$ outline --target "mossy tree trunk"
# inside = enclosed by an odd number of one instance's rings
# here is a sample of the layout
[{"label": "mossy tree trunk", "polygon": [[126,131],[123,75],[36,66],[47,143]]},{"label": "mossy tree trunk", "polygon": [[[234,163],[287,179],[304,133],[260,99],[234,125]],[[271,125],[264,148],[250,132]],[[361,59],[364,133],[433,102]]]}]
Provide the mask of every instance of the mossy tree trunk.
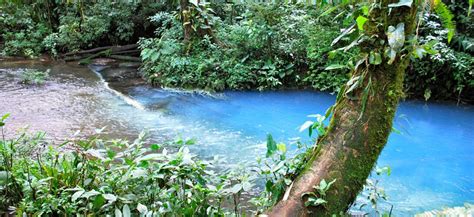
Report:
[{"label": "mossy tree trunk", "polygon": [[[348,95],[339,97],[334,106],[331,120],[325,135],[319,139],[316,148],[312,151],[312,155],[304,170],[294,182],[287,196],[277,203],[268,213],[271,216],[329,216],[346,211],[355,200],[365,183],[386,143],[392,128],[392,123],[400,97],[403,93],[403,80],[409,60],[408,55],[397,54],[396,58],[392,64],[388,64],[386,57],[380,65],[363,63],[352,73],[352,77],[361,76],[361,85]],[[363,52],[368,53],[374,50],[383,51],[388,45],[388,39],[386,35],[387,28],[401,23],[405,23],[405,36],[413,33],[415,26],[417,2],[410,7],[405,6],[393,8],[389,14],[388,4],[398,2],[398,0],[379,0],[381,8],[371,11],[369,18],[363,29],[378,40],[364,42],[360,47]],[[305,193],[314,191],[313,186],[317,186],[323,178],[328,182],[336,180],[326,193],[326,204],[313,207],[306,207],[305,203],[308,198]],[[349,87],[345,86],[341,91],[346,91]],[[386,42],[380,44],[380,39]],[[383,25],[378,25],[381,21]]]},{"label": "mossy tree trunk", "polygon": [[191,39],[192,29],[190,17],[190,13],[189,2],[188,0],[180,0],[180,13],[181,19],[183,26],[183,33],[184,41],[186,42],[190,40]]}]

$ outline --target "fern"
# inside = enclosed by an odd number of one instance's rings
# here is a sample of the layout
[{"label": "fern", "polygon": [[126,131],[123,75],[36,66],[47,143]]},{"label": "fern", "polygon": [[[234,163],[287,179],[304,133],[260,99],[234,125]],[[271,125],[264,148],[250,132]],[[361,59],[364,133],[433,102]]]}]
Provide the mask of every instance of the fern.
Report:
[{"label": "fern", "polygon": [[[456,27],[454,20],[453,21],[454,16],[448,8],[443,2],[439,0],[435,0],[434,2],[434,6],[436,14],[439,16],[443,25],[448,31],[447,39],[449,44],[450,42],[453,37],[455,33]],[[474,1],[474,0],[469,0],[470,2]]]}]

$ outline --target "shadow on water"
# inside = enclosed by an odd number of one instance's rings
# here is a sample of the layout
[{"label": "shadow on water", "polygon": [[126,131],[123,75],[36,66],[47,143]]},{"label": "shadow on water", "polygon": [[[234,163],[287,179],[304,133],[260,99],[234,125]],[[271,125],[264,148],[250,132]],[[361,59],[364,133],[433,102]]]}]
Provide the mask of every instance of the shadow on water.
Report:
[{"label": "shadow on water", "polygon": [[[217,155],[225,158],[229,165],[244,163],[254,163],[256,157],[265,153],[265,138],[268,133],[272,134],[276,140],[288,143],[291,138],[299,137],[304,141],[310,141],[306,132],[298,132],[299,126],[307,120],[309,114],[324,113],[327,108],[334,103],[335,96],[324,93],[304,91],[236,92],[230,91],[214,96],[201,93],[152,88],[144,84],[130,66],[122,65],[118,68],[96,65],[90,69],[71,64],[40,62],[1,62],[0,67],[0,113],[11,112],[12,118],[9,122],[10,136],[14,130],[29,124],[31,130],[45,130],[53,138],[65,138],[78,129],[90,134],[96,128],[107,126],[108,137],[132,138],[145,128],[150,132],[152,139],[159,141],[179,136],[197,139],[198,144],[191,147],[192,151],[205,159]],[[409,101],[401,103],[395,119],[395,126],[402,134],[393,133],[378,162],[380,166],[389,165],[392,169],[392,175],[388,177],[380,177],[382,186],[389,196],[389,201],[394,207],[394,214],[403,216],[446,206],[461,206],[465,202],[474,203],[474,119],[474,107],[450,104]],[[31,87],[18,84],[18,74],[26,68],[51,69],[51,79],[42,87]]]}]

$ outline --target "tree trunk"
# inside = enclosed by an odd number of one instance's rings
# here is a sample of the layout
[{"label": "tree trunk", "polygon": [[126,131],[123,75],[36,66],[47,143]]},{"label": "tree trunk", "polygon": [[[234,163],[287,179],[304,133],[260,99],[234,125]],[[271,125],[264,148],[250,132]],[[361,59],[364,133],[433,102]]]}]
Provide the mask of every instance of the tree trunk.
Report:
[{"label": "tree trunk", "polygon": [[180,0],[180,13],[181,19],[183,26],[183,33],[184,41],[186,42],[190,40],[191,39],[192,29],[190,17],[189,3],[188,0]]},{"label": "tree trunk", "polygon": [[[401,54],[397,54],[395,61],[389,65],[385,57],[381,65],[362,64],[352,73],[352,77],[361,76],[362,84],[352,92],[350,97],[344,96],[347,86],[341,89],[342,94],[336,101],[334,106],[331,120],[325,135],[318,140],[316,148],[312,152],[311,158],[303,171],[288,190],[288,196],[279,201],[268,214],[272,216],[330,216],[347,210],[354,201],[364,185],[386,143],[392,128],[392,123],[400,97],[403,93],[403,81],[406,68],[409,62],[409,56],[400,58]],[[383,51],[387,44],[386,30],[388,26],[395,26],[399,23],[405,23],[405,35],[411,35],[415,26],[417,4],[410,7],[405,6],[394,8],[388,14],[388,4],[399,0],[381,0],[381,9],[376,9],[371,12],[369,19],[365,25],[365,31],[386,42],[382,46],[379,40],[363,43],[360,47],[362,52],[368,53],[373,50]],[[326,204],[313,207],[306,207],[305,203],[308,199],[305,193],[314,191],[313,186],[318,186],[322,179],[328,182],[336,180],[326,193]],[[374,20],[383,22],[383,26],[378,25]]]}]

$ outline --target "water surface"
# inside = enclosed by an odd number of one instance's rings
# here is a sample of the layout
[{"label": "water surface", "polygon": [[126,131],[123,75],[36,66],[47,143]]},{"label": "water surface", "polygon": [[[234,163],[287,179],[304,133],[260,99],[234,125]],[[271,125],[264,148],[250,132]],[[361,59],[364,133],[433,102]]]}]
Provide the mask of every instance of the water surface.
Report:
[{"label": "water surface", "polygon": [[[279,141],[288,143],[293,137],[300,137],[304,142],[309,140],[307,132],[298,132],[299,125],[310,119],[306,115],[322,113],[334,102],[335,96],[325,93],[306,91],[236,92],[226,92],[213,96],[154,88],[144,85],[106,86],[103,79],[87,68],[69,64],[58,64],[35,62],[1,62],[0,67],[0,113],[11,112],[12,118],[8,123],[10,135],[21,126],[29,125],[32,130],[45,130],[53,138],[65,138],[78,129],[90,133],[96,128],[107,126],[106,132],[112,137],[132,137],[145,128],[150,131],[152,139],[160,141],[178,136],[197,139],[197,144],[192,147],[193,151],[203,158],[219,155],[226,158],[229,165],[255,161],[255,157],[265,154],[265,136],[270,133]],[[390,165],[393,175],[380,177],[382,186],[389,196],[389,203],[393,205],[395,214],[403,216],[447,206],[461,206],[466,202],[474,203],[474,106],[458,106],[448,103],[428,103],[417,101],[402,102],[395,117],[395,126],[402,134],[392,133],[387,146],[382,153],[378,162],[380,166]],[[18,84],[18,74],[26,68],[51,69],[51,79],[42,87],[32,87]]]}]

